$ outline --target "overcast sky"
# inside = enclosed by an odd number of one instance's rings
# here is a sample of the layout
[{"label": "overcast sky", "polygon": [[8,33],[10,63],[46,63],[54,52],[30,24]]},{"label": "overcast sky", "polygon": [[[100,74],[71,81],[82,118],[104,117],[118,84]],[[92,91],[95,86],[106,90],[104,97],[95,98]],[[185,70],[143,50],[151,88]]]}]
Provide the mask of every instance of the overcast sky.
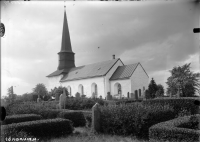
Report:
[{"label": "overcast sky", "polygon": [[[120,58],[124,64],[131,64],[140,62],[150,77],[149,82],[153,76],[157,84],[162,84],[166,88],[166,80],[170,75],[169,70],[178,65],[182,66],[186,63],[191,63],[191,70],[194,72],[199,72],[199,35],[193,33],[193,28],[199,27],[199,6],[191,2],[99,2],[75,2],[66,2],[66,10],[70,35],[71,39],[72,49],[75,54],[75,65],[79,66],[112,59],[112,55],[115,54],[116,58]],[[58,68],[58,53],[61,48],[61,40],[64,12],[64,2],[4,2],[1,6],[1,21],[5,24],[6,30],[5,36],[1,40],[2,94],[2,96],[7,94],[7,87],[14,86],[14,93],[20,95],[27,92],[32,92],[32,89],[39,83],[44,83],[48,88],[48,80],[47,76]]]}]

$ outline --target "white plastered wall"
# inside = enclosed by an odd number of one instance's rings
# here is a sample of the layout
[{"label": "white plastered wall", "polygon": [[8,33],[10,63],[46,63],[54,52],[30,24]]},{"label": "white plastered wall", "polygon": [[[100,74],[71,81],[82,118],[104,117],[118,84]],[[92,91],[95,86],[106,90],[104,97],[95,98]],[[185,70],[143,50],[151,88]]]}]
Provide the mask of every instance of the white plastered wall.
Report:
[{"label": "white plastered wall", "polygon": [[48,77],[48,87],[47,88],[50,92],[50,90],[55,88],[56,87],[61,86],[60,82],[59,82],[63,75],[58,75],[60,76]]},{"label": "white plastered wall", "polygon": [[145,91],[148,87],[149,79],[147,75],[143,69],[140,64],[139,64],[134,72],[131,77],[131,93],[134,93],[135,95],[135,90],[138,90],[138,95],[139,93],[139,89],[141,89],[141,94],[142,96],[140,97],[145,97],[143,96],[144,94],[143,86],[144,88],[145,86]]},{"label": "white plastered wall", "polygon": [[63,87],[67,87],[70,86],[71,88],[71,92],[72,96],[76,97],[75,96],[75,95],[78,91],[79,92],[78,88],[80,84],[82,84],[84,88],[84,95],[89,98],[92,97],[92,84],[95,83],[97,84],[97,88],[98,96],[97,95],[98,99],[101,95],[104,99],[105,98],[104,93],[104,77],[94,77],[96,78],[92,78],[77,80],[62,82],[61,83]]}]

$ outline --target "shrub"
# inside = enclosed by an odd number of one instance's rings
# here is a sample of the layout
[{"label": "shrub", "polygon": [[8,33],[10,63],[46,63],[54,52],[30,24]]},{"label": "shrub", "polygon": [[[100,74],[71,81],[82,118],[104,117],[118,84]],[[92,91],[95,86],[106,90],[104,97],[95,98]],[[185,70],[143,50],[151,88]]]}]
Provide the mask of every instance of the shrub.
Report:
[{"label": "shrub", "polygon": [[86,121],[84,116],[82,112],[74,111],[62,111],[64,112],[60,112],[58,116],[58,117],[71,120],[73,122],[73,126],[75,127],[79,127],[84,126],[86,125]]},{"label": "shrub", "polygon": [[52,109],[56,108],[56,104],[59,102],[53,101],[51,102],[42,102],[38,103],[34,102],[30,102],[14,103],[12,104],[7,106],[6,108],[6,112],[8,115],[19,114],[38,114],[38,111],[41,110]]},{"label": "shrub", "polygon": [[[183,142],[181,141],[188,142],[199,142],[200,132],[200,131],[195,130],[191,129],[183,128],[179,128],[179,126],[183,125],[186,123],[188,123],[191,117],[192,116],[183,116],[185,117],[180,117],[175,119],[160,123],[157,124],[151,127],[150,126],[149,133],[149,138],[150,142],[154,142],[159,141],[159,142],[170,141]],[[200,118],[200,115],[195,115],[199,118]]]},{"label": "shrub", "polygon": [[153,105],[149,106],[141,105],[141,103],[133,103],[135,104],[123,105],[113,105],[105,107],[101,107],[101,113],[100,117],[101,123],[100,121],[101,128],[101,132],[109,134],[126,135],[132,135],[142,137],[148,137],[148,129],[153,125],[160,122],[175,118],[175,114],[173,113],[173,109],[171,108],[167,105],[164,106],[160,105]]},{"label": "shrub", "polygon": [[43,118],[39,115],[33,114],[22,114],[20,115],[15,115],[7,116],[5,120],[4,119],[3,124],[5,124],[18,123],[23,122],[30,121],[39,120]]},{"label": "shrub", "polygon": [[163,105],[167,104],[171,106],[172,108],[173,106],[174,112],[175,110],[177,117],[179,113],[184,110],[185,111],[188,113],[194,115],[192,114],[197,114],[199,113],[199,109],[197,105],[195,105],[194,101],[199,99],[197,98],[191,98],[187,97],[189,98],[168,98],[149,100],[143,101],[143,104],[147,105],[152,104],[159,104]]},{"label": "shrub", "polygon": [[23,132],[27,133],[27,134],[40,139],[41,138],[45,138],[54,137],[63,136],[67,134],[71,134],[72,133],[74,129],[73,128],[72,123],[70,120],[58,118],[56,119],[41,120],[25,122],[20,123],[16,123],[5,125],[2,126],[3,134],[4,132],[4,137],[8,137],[11,135],[13,135],[9,132],[15,131],[16,133]]},{"label": "shrub", "polygon": [[57,110],[55,109],[41,109],[43,110],[38,110],[38,112],[37,113],[41,115],[44,119],[50,119],[57,118],[59,114],[62,110],[58,109]]},{"label": "shrub", "polygon": [[97,103],[101,104],[99,105],[104,105],[107,103],[105,102],[101,99],[95,98],[96,99],[86,98],[67,98],[66,101],[65,105],[66,104],[65,108],[68,109],[75,110],[79,110],[90,109]]},{"label": "shrub", "polygon": [[86,120],[86,127],[91,127],[92,119],[92,111],[82,111],[82,113],[83,113]]}]

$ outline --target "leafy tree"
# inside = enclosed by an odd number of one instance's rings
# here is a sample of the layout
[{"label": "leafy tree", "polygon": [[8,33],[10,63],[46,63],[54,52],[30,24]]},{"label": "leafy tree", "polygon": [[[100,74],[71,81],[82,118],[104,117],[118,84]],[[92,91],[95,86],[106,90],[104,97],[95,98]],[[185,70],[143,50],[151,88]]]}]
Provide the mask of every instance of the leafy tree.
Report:
[{"label": "leafy tree", "polygon": [[15,100],[17,96],[18,95],[14,94],[13,90],[13,86],[12,85],[9,89],[8,87],[8,91],[7,95],[9,95],[5,97],[6,102],[11,103],[13,103]]},{"label": "leafy tree", "polygon": [[179,90],[181,98],[182,97],[192,97],[194,96],[196,91],[200,92],[200,85],[199,81],[200,73],[194,73],[190,71],[190,65],[191,63],[181,66],[175,67],[174,66],[172,70],[170,70],[171,75],[167,80],[166,84],[168,85],[167,92],[167,93],[172,95],[176,95],[178,91]]},{"label": "leafy tree", "polygon": [[56,98],[56,100],[59,100],[59,96],[62,94],[64,89],[65,89],[66,94],[67,98],[69,95],[68,91],[66,87],[59,86],[57,89],[57,87],[53,87],[55,88],[50,90],[52,91],[49,92],[50,95]]},{"label": "leafy tree", "polygon": [[45,85],[41,83],[39,83],[39,85],[38,83],[34,89],[33,87],[33,93],[35,93],[39,96],[37,97],[44,98],[44,96],[48,95],[48,92]]},{"label": "leafy tree", "polygon": [[157,90],[158,89],[156,93],[156,97],[163,97],[164,95],[164,87],[160,84],[158,84],[157,86]]},{"label": "leafy tree", "polygon": [[148,85],[148,90],[149,96],[146,97],[148,98],[155,98],[156,91],[158,90],[157,86],[153,78],[152,79],[150,82],[149,87]]}]

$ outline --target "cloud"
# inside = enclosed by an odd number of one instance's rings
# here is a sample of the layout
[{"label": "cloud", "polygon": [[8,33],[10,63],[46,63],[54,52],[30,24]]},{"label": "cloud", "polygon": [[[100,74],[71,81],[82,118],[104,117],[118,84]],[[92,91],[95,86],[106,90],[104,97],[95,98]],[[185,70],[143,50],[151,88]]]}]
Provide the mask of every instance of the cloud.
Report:
[{"label": "cloud", "polygon": [[[191,61],[195,71],[197,70],[197,57],[196,53],[199,47],[197,41],[198,37],[192,33],[193,26],[198,26],[197,15],[193,5],[186,3],[164,2],[126,3],[121,3],[87,2],[87,4],[79,2],[67,2],[66,7],[67,17],[72,47],[73,52],[75,52],[75,60],[76,66],[85,65],[106,60],[111,60],[114,53],[116,58],[120,58],[126,64],[131,64],[136,62],[140,62],[150,76],[155,77],[158,82],[164,82],[165,78],[161,75],[167,70],[176,65],[182,64]],[[2,12],[2,20],[6,26],[6,34],[2,41],[2,54],[3,70],[8,70],[16,80],[13,82],[23,82],[25,90],[21,88],[20,93],[29,88],[30,91],[37,83],[42,83],[47,84],[47,80],[46,76],[56,70],[58,65],[58,53],[61,47],[61,39],[63,23],[63,2],[32,2],[24,4],[26,2],[14,3],[3,5]]]}]

